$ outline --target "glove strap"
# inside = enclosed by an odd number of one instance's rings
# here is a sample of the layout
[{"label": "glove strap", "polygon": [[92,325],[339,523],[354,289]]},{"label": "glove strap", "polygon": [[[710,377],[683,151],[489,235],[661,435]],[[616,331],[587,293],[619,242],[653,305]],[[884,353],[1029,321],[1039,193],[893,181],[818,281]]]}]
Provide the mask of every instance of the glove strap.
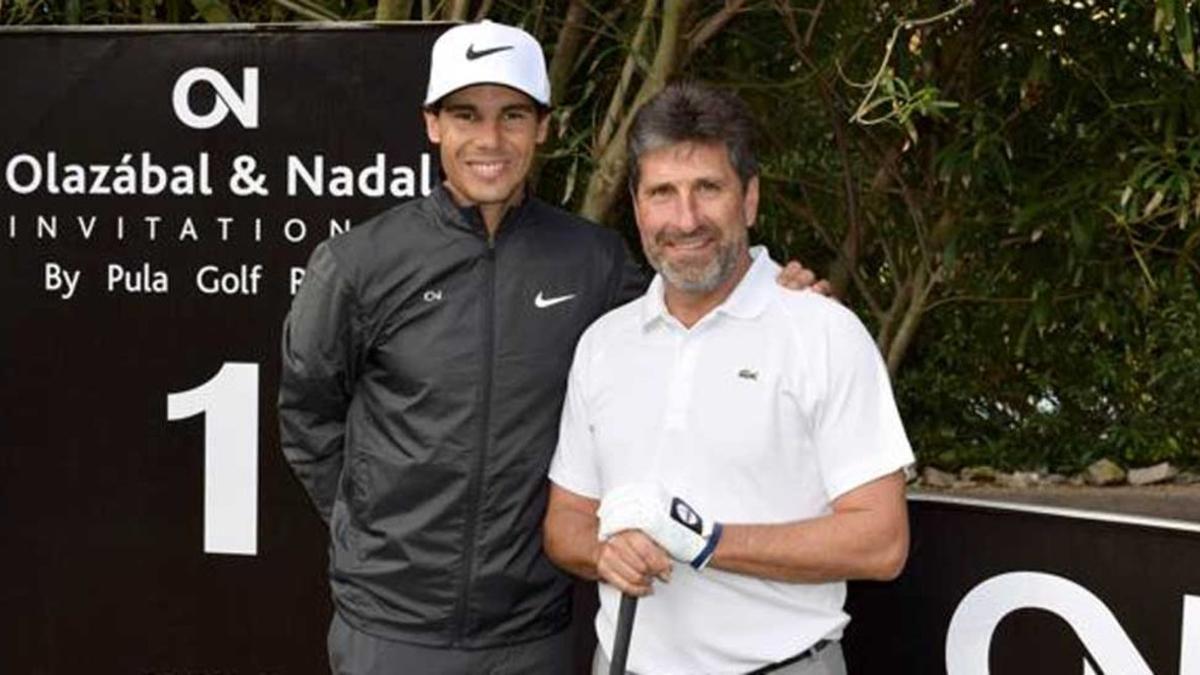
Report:
[{"label": "glove strap", "polygon": [[692,560],[690,564],[694,569],[699,570],[703,569],[710,561],[714,553],[723,531],[723,526],[718,522],[714,522],[711,533],[708,538],[704,547],[698,555]]}]

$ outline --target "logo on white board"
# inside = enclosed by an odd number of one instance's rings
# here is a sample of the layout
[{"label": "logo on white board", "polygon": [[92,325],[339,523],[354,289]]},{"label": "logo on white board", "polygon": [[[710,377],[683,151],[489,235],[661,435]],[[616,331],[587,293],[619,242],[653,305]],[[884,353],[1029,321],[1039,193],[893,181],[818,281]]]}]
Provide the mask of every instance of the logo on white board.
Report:
[{"label": "logo on white board", "polygon": [[[173,88],[172,100],[175,114],[182,123],[194,129],[210,129],[222,123],[231,112],[244,129],[257,129],[259,120],[259,70],[255,67],[242,68],[242,88],[240,94],[222,73],[207,67],[196,67],[184,72],[177,80]],[[200,90],[212,94],[212,105],[208,110],[198,112],[191,107],[191,91],[202,83],[206,86]]]}]

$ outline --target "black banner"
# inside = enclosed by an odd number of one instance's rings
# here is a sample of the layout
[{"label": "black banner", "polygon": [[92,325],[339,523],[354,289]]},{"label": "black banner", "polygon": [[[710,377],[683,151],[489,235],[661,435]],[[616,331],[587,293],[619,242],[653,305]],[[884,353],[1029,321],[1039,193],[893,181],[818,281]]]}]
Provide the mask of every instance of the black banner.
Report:
[{"label": "black banner", "polygon": [[430,47],[445,25],[327,29],[0,31],[0,291],[3,313],[0,335],[0,531],[4,532],[0,625],[0,673],[313,673],[325,671],[324,636],[329,616],[324,529],[279,453],[275,415],[280,326],[308,255],[316,243],[401,200],[421,195],[437,182],[436,157],[430,157],[420,118]]},{"label": "black banner", "polygon": [[967,675],[1171,675],[1198,675],[1200,669],[1200,525],[1011,505],[911,499],[912,547],[907,569],[895,583],[852,583],[848,610],[854,616],[846,637],[847,659],[852,673],[895,673]]}]

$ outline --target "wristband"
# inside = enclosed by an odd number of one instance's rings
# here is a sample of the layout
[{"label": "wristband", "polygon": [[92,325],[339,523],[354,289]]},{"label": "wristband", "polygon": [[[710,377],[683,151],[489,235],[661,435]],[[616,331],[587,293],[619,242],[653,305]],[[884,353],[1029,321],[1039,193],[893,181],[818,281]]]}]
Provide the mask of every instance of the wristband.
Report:
[{"label": "wristband", "polygon": [[714,522],[712,526],[712,531],[708,538],[704,547],[696,557],[690,564],[695,570],[702,570],[710,561],[715,552],[718,543],[723,532],[723,526],[718,522]]}]

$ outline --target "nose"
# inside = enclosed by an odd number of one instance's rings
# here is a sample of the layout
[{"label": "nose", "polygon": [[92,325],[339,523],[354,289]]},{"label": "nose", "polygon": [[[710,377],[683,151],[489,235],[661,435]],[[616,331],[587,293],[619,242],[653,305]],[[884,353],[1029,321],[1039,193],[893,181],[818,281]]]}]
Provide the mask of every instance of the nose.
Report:
[{"label": "nose", "polygon": [[683,233],[689,233],[697,229],[700,222],[697,199],[693,193],[687,192],[679,202],[678,210],[676,220],[676,228]]},{"label": "nose", "polygon": [[495,149],[500,147],[501,129],[502,121],[498,118],[484,120],[479,128],[479,132],[476,139],[478,145],[487,149]]}]

